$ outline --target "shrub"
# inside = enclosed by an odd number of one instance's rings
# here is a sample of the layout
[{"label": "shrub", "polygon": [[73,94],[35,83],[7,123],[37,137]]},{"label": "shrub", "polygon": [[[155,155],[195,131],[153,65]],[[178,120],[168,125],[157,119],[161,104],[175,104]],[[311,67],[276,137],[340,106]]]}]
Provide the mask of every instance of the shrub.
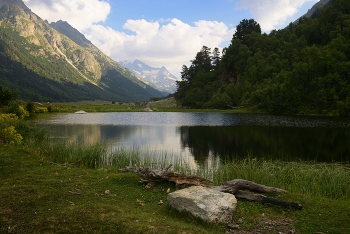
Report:
[{"label": "shrub", "polygon": [[27,117],[29,117],[29,112],[21,105],[20,105],[16,102],[11,102],[9,106],[8,107],[6,112],[8,113],[12,113],[17,115],[19,119],[23,119]]},{"label": "shrub", "polygon": [[18,116],[15,114],[0,114],[0,143],[11,144],[16,144],[21,142],[23,138],[17,131],[15,128],[16,123],[18,120]]},{"label": "shrub", "polygon": [[49,111],[48,108],[44,107],[35,107],[35,108],[34,112],[37,113],[47,113]]},{"label": "shrub", "polygon": [[9,88],[5,88],[4,86],[0,85],[0,106],[6,106],[12,101],[16,100],[18,93],[15,91],[10,90]]},{"label": "shrub", "polygon": [[33,102],[28,102],[26,105],[26,109],[30,114],[34,113],[35,109],[35,106]]},{"label": "shrub", "polygon": [[1,130],[0,131],[0,142],[4,142],[6,144],[17,144],[21,142],[23,138],[16,130],[14,126],[10,126]]}]

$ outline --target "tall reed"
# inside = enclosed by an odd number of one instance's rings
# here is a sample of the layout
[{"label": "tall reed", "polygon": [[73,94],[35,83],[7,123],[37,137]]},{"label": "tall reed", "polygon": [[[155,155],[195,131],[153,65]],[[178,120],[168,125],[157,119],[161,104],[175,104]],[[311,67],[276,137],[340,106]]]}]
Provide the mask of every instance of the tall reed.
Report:
[{"label": "tall reed", "polygon": [[350,199],[350,168],[340,164],[331,164],[312,162],[284,162],[276,160],[268,160],[252,158],[248,156],[246,159],[238,160],[233,160],[229,162],[222,163],[214,172],[214,176],[213,177],[216,184],[225,181],[239,178],[254,181],[254,182],[276,187],[282,188],[290,192],[318,196],[326,197],[334,199]]},{"label": "tall reed", "polygon": [[[62,163],[68,163],[89,168],[109,167],[113,167],[117,169],[135,165],[144,167],[157,168],[164,168],[170,164],[173,165],[171,170],[182,173],[197,175],[213,180],[214,184],[218,185],[223,182],[239,178],[249,180],[254,182],[284,189],[295,194],[307,194],[307,195],[349,200],[350,198],[350,167],[335,163],[331,164],[312,162],[287,162],[270,159],[257,159],[248,154],[245,159],[233,159],[221,161],[217,160],[214,162],[199,165],[195,162],[189,163],[190,160],[185,160],[179,155],[163,151],[156,153],[153,149],[125,148],[118,148],[110,151],[107,144],[103,144],[83,145],[66,141],[53,141],[39,132],[38,134],[33,134],[33,140],[27,141],[28,144],[37,149],[42,154],[50,158],[53,162]],[[41,139],[36,141],[36,137]]]},{"label": "tall reed", "polygon": [[56,162],[75,164],[76,165],[94,169],[99,167],[104,166],[104,160],[103,160],[105,156],[108,148],[101,144],[87,145],[83,145],[75,143],[71,143],[67,141],[61,141],[59,142],[51,143],[41,147],[42,152],[46,155],[48,155]]}]

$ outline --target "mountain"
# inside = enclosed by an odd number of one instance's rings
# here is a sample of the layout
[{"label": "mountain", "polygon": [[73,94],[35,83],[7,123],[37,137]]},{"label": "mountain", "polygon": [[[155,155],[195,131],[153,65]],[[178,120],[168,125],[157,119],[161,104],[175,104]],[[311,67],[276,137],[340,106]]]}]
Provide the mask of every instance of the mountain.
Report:
[{"label": "mountain", "polygon": [[318,14],[320,11],[322,9],[326,7],[330,4],[331,0],[320,0],[320,1],[313,5],[312,8],[307,11],[307,13],[306,13],[294,22],[295,23],[296,23],[300,20],[299,19],[304,17],[309,18],[313,17],[314,14]]},{"label": "mountain", "polygon": [[[72,27],[69,23],[65,21],[59,20],[59,21],[51,23],[50,26],[57,30],[59,32],[65,35],[79,45],[86,48],[92,48],[94,47],[92,43],[88,40],[87,40],[85,36],[76,29]],[[44,22],[48,23],[47,21]]]},{"label": "mountain", "polygon": [[157,68],[151,67],[148,65],[138,60],[134,60],[133,62],[127,61],[120,61],[119,63],[123,66],[131,70],[131,72],[135,75],[141,80],[146,81],[149,85],[153,85],[157,88],[163,92],[170,93],[174,93],[176,90],[176,82],[178,79],[173,75],[163,66],[161,68]]},{"label": "mountain", "polygon": [[22,100],[39,101],[68,101],[91,100],[103,100],[128,102],[133,101],[146,101],[153,97],[163,97],[163,93],[138,79],[134,74],[104,54],[78,31],[66,22],[59,21],[50,25],[35,14],[20,0],[0,0],[0,83],[9,88],[18,90],[19,96]]}]

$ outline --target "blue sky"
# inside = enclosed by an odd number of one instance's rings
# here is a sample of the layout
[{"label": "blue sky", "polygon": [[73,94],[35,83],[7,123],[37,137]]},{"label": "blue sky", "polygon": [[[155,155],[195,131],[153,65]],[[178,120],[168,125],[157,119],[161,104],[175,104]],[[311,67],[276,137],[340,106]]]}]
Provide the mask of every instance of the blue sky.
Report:
[{"label": "blue sky", "polygon": [[204,44],[213,50],[216,46],[221,49],[228,46],[238,24],[243,19],[254,19],[260,24],[263,32],[269,33],[273,29],[281,29],[308,11],[319,0],[22,0],[29,8],[43,19],[53,22],[60,20],[66,21],[85,35],[95,45],[114,60],[119,61],[138,59],[153,67],[165,66],[170,72],[179,78],[182,64],[188,65]]}]

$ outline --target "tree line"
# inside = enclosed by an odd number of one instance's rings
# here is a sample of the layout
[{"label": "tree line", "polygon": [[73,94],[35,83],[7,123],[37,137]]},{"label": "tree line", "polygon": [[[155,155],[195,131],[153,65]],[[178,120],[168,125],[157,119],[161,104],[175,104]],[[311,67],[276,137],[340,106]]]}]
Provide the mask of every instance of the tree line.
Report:
[{"label": "tree line", "polygon": [[220,52],[218,48],[211,49],[205,46],[197,53],[190,66],[182,65],[181,80],[177,82],[177,90],[174,96],[180,105],[192,108],[217,108],[224,109],[244,106],[278,114],[324,114],[350,116],[350,0],[333,0],[329,6],[317,12],[310,18],[303,18],[281,30],[274,30],[267,34],[262,32],[259,24],[253,19],[244,19],[237,26],[230,45]]}]

